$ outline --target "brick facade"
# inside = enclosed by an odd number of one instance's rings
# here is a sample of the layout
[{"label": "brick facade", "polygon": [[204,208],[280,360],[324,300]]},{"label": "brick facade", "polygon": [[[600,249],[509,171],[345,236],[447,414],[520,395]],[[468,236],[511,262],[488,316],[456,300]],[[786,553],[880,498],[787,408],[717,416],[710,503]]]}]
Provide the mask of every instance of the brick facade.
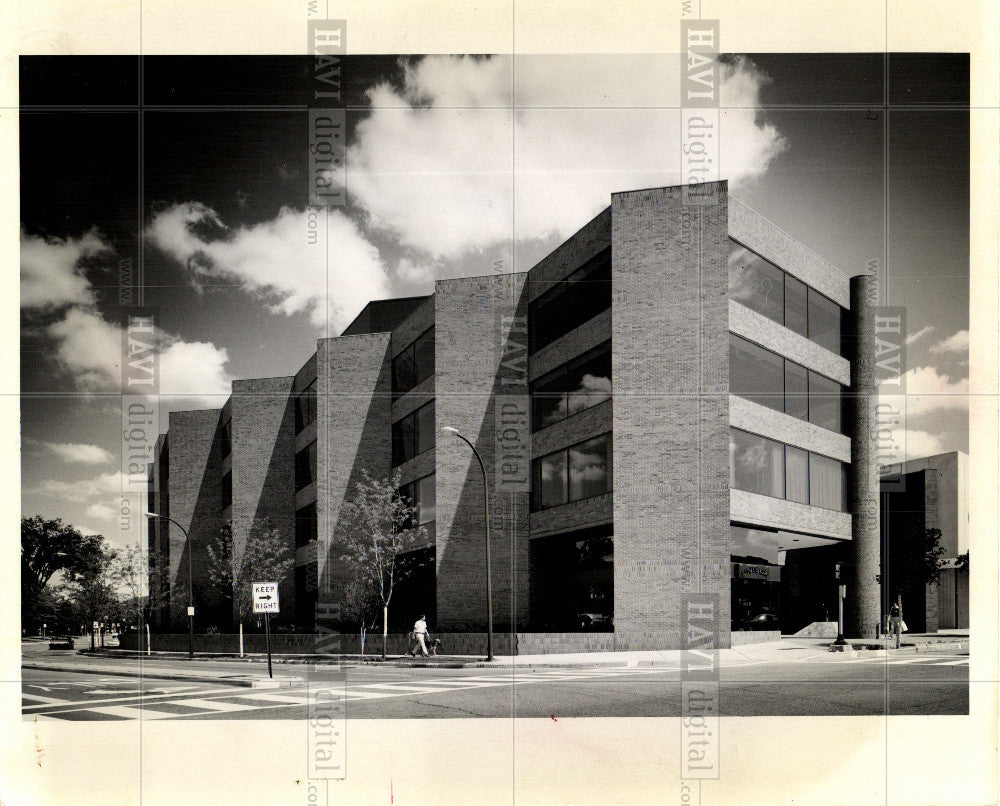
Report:
[{"label": "brick facade", "polygon": [[340,505],[353,494],[353,489],[366,469],[374,478],[386,477],[390,469],[390,432],[391,392],[389,351],[390,333],[353,335],[319,340],[316,360],[317,382],[317,468],[316,497],[318,517],[318,540],[317,544],[319,621],[324,613],[336,619],[343,588],[347,580],[333,541]]},{"label": "brick facade", "polygon": [[221,597],[209,582],[207,545],[222,529],[221,504],[221,457],[219,427],[221,409],[171,412],[169,418],[170,466],[168,486],[171,518],[176,521],[188,532],[190,543],[175,524],[169,524],[169,580],[171,588],[170,620],[173,625],[184,625],[187,619],[189,562],[192,580],[196,630],[216,622],[221,605]]},{"label": "brick facade", "polygon": [[[436,515],[437,607],[439,627],[448,630],[480,630],[486,622],[484,500],[480,467],[468,446],[456,437],[440,433],[445,425],[456,429],[476,446],[484,463],[491,496],[491,539],[494,624],[509,627],[527,619],[528,595],[528,493],[498,493],[495,395],[518,393],[526,397],[527,321],[523,274],[488,277],[438,281],[435,294],[436,374]],[[508,359],[525,366],[519,388],[501,384],[502,362]]]},{"label": "brick facade", "polygon": [[612,195],[612,310],[614,515],[615,527],[615,634],[622,648],[639,649],[681,646],[682,595],[693,590],[718,594],[720,631],[716,646],[729,646],[729,470],[727,238],[726,194],[721,192],[716,205],[684,207],[680,188],[669,188]]},{"label": "brick facade", "polygon": [[[747,637],[730,635],[732,526],[806,532],[819,543],[861,539],[862,574],[873,574],[870,564],[871,515],[851,516],[873,498],[870,449],[855,440],[729,394],[729,334],[733,331],[828,377],[864,390],[870,379],[857,374],[851,362],[728,298],[730,235],[845,307],[852,303],[849,278],[727,195],[726,183],[717,183],[711,205],[683,204],[681,187],[613,193],[610,205],[527,273],[438,280],[432,296],[372,302],[339,337],[319,339],[316,353],[294,377],[236,381],[223,417],[231,417],[232,454],[220,459],[215,431],[220,412],[171,414],[169,502],[203,533],[231,514],[241,546],[254,523],[274,525],[295,535],[295,510],[316,502],[318,541],[298,550],[299,563],[317,563],[317,624],[337,622],[342,591],[351,578],[333,541],[340,509],[364,471],[381,478],[392,471],[391,426],[429,401],[434,401],[434,445],[397,467],[403,485],[434,473],[436,517],[427,530],[436,561],[437,630],[478,633],[486,626],[484,496],[480,468],[468,446],[440,428],[455,428],[475,445],[485,462],[490,512],[494,627],[512,646],[635,649],[681,647],[683,597],[690,592],[718,595],[718,647]],[[606,527],[613,528],[614,632],[603,634],[524,633],[533,620],[531,592],[548,581],[531,567],[534,549],[590,528],[586,536],[602,538]],[[852,512],[828,510],[730,489],[730,426],[854,464]],[[504,411],[530,413],[528,384],[610,340],[613,397],[531,433],[528,420],[508,428]],[[611,432],[611,491],[532,512],[529,492],[531,460]],[[611,306],[537,350],[528,352],[528,307],[606,249],[611,255]],[[435,334],[435,374],[393,400],[391,361],[432,326]],[[296,433],[294,400],[315,378],[317,419]],[[316,441],[315,482],[296,485],[294,457]],[[181,583],[183,544],[171,538],[170,559],[175,587]],[[220,478],[232,470],[233,509],[219,509]],[[869,409],[859,405],[847,430],[867,428]],[[870,584],[856,588],[865,606],[854,615],[868,619]],[[849,325],[863,330],[871,308],[862,306]],[[194,512],[200,497],[217,509]],[[293,606],[294,592],[283,592],[283,609]]]}]

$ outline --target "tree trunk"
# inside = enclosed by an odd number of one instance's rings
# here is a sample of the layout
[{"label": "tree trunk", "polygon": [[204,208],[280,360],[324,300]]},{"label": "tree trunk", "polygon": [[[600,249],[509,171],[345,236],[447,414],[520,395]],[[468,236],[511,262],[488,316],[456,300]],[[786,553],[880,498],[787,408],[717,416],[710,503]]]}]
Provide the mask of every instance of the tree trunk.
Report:
[{"label": "tree trunk", "polygon": [[387,638],[387,620],[388,606],[387,604],[383,606],[383,631],[382,654],[382,659],[386,660]]},{"label": "tree trunk", "polygon": [[363,622],[360,629],[360,652],[362,659],[364,656],[365,628]]}]

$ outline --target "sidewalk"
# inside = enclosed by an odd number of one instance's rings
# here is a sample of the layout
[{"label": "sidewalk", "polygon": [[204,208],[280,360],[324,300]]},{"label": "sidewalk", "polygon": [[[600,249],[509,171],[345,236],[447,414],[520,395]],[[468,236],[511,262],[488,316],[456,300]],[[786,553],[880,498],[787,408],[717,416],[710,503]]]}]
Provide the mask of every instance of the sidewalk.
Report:
[{"label": "sidewalk", "polygon": [[[189,661],[186,653],[157,653],[139,658],[133,651],[112,650],[92,655],[43,655],[32,653],[24,657],[22,668],[64,672],[131,676],[245,686],[265,678],[266,654],[248,655],[241,659],[231,655],[197,655]],[[273,657],[273,665],[283,667],[275,676],[288,684],[302,680],[302,676],[289,677],[289,666],[309,665],[315,674],[338,672],[346,667],[381,666],[428,668],[556,668],[573,667],[608,668],[651,667],[680,668],[684,650],[651,650],[596,653],[574,653],[535,655],[497,656],[491,663],[482,656],[443,655],[424,657],[390,656],[383,662],[379,657],[295,655]],[[857,656],[858,651],[873,656],[933,652],[968,652],[968,632],[951,631],[949,635],[905,635],[901,649],[887,649],[877,640],[848,639],[853,651],[834,655],[830,650],[831,639],[786,637],[776,641],[718,650],[721,666],[815,660],[832,661]]]}]

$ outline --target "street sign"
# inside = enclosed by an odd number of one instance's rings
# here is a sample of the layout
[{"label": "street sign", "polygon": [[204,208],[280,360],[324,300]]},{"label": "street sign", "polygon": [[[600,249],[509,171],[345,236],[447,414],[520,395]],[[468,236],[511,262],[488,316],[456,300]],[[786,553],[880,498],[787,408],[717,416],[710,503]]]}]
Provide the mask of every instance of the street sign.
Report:
[{"label": "street sign", "polygon": [[277,583],[253,583],[253,613],[280,613]]},{"label": "street sign", "polygon": [[187,609],[187,615],[192,618],[195,614],[195,608],[192,606],[188,606]]}]

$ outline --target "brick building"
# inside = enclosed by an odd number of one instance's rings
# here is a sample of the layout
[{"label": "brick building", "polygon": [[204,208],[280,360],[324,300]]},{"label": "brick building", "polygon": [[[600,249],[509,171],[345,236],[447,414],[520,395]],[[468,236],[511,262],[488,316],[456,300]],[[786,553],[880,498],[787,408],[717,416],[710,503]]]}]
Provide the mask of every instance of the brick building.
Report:
[{"label": "brick building", "polygon": [[[296,546],[297,572],[282,600],[298,629],[337,626],[345,572],[330,545],[340,507],[365,469],[377,477],[398,469],[404,492],[418,502],[427,544],[412,548],[416,573],[393,600],[396,622],[403,629],[425,610],[435,631],[479,631],[485,629],[484,506],[480,470],[466,444],[440,430],[452,426],[477,446],[489,474],[495,629],[552,638],[539,646],[634,649],[680,647],[682,597],[693,590],[718,594],[719,647],[750,626],[791,631],[836,610],[835,562],[851,573],[848,614],[856,634],[872,633],[880,620],[878,482],[871,446],[852,437],[873,423],[872,313],[874,281],[834,268],[732,197],[723,182],[699,186],[711,203],[692,205],[679,186],[615,193],[608,207],[528,272],[439,280],[430,296],[372,302],[340,336],[318,340],[317,351],[295,376],[235,382],[231,398],[221,410],[173,413],[151,472],[151,506],[190,527],[195,548],[205,533],[231,518],[242,540],[262,521],[285,531]],[[186,602],[186,549],[179,530],[151,525],[150,544],[166,555],[174,594],[160,621],[180,624]],[[211,595],[197,577],[195,598]]]},{"label": "brick building", "polygon": [[[914,632],[935,632],[939,629],[969,628],[969,569],[960,559],[969,551],[968,468],[968,454],[955,451],[927,457],[912,459],[886,469],[881,476],[881,506],[882,566],[885,578],[884,610],[899,596],[906,625]],[[914,539],[929,529],[938,529],[943,570],[937,582],[926,585],[907,578],[908,558],[916,554]]]}]

